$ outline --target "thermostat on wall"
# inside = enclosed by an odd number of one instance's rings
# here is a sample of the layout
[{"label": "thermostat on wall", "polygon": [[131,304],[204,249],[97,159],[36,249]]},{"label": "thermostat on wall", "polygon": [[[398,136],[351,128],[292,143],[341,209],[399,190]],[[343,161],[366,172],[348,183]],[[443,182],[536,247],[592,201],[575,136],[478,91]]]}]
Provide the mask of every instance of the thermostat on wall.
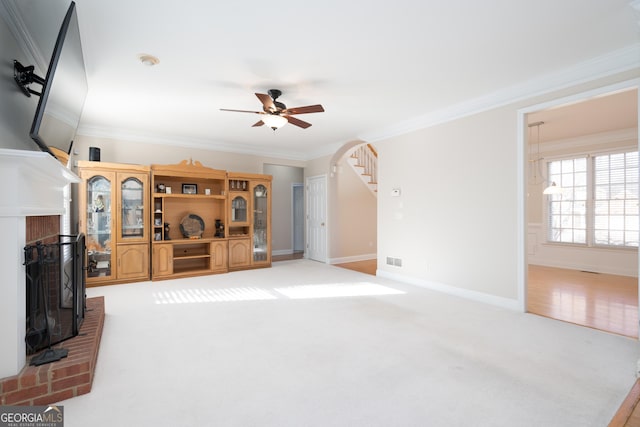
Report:
[{"label": "thermostat on wall", "polygon": [[395,188],[391,190],[391,196],[394,197],[399,197],[401,193],[401,192],[400,188]]}]

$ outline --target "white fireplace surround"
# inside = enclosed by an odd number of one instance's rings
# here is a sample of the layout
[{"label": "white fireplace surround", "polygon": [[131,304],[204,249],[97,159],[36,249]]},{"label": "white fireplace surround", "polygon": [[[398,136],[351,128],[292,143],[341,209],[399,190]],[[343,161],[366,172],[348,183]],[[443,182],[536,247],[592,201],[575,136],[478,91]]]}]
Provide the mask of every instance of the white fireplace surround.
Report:
[{"label": "white fireplace surround", "polygon": [[0,149],[0,274],[3,278],[0,282],[0,378],[18,374],[26,363],[26,345],[24,340],[26,332],[26,294],[24,256],[24,248],[26,244],[26,216],[61,215],[65,213],[64,189],[70,184],[80,182],[80,178],[47,153],[22,150]]}]

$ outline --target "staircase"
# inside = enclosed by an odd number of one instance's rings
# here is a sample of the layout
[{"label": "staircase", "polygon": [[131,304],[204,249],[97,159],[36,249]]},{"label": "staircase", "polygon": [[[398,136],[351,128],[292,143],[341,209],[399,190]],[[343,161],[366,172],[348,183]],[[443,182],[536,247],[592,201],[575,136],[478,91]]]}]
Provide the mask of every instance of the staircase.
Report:
[{"label": "staircase", "polygon": [[373,194],[377,196],[377,153],[371,144],[362,144],[353,148],[348,158],[348,162],[354,170]]}]

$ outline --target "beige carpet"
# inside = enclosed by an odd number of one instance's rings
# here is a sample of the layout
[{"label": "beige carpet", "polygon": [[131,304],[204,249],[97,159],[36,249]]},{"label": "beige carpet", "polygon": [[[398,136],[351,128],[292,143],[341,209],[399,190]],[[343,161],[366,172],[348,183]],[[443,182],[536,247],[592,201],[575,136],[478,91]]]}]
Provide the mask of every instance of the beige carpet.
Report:
[{"label": "beige carpet", "polygon": [[92,393],[62,402],[65,407],[65,427],[104,426],[486,426],[606,426],[632,386],[640,347],[635,340],[532,315],[509,311],[364,274],[306,260],[276,262],[272,268],[196,278],[105,287],[88,289],[88,296],[105,295],[106,312],[104,331]]}]

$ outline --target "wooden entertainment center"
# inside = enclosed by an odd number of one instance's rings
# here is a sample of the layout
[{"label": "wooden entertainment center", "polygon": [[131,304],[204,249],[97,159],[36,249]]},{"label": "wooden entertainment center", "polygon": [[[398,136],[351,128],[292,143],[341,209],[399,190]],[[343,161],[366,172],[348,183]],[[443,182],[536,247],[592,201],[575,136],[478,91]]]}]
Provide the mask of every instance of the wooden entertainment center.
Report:
[{"label": "wooden entertainment center", "polygon": [[137,281],[187,277],[271,266],[271,175],[231,172],[209,168],[197,162],[184,160],[180,164],[143,166],[86,161],[78,161],[78,169],[81,180],[79,191],[79,230],[87,236],[87,286],[94,286]]}]

